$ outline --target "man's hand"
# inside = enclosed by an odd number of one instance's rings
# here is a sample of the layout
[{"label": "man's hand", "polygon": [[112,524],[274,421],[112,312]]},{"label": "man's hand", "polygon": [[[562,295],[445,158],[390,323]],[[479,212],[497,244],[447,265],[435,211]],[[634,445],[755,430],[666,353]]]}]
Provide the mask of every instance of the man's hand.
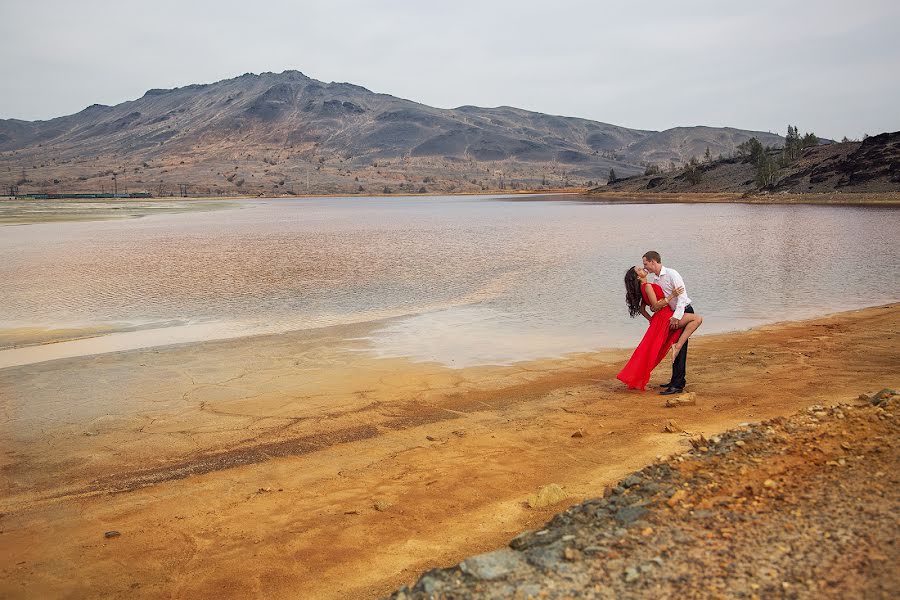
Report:
[{"label": "man's hand", "polygon": [[671,318],[670,319],[670,330],[674,330],[678,328],[679,323],[680,319],[673,317]]},{"label": "man's hand", "polygon": [[675,297],[680,296],[684,291],[684,287],[678,287],[672,292],[672,296]]}]

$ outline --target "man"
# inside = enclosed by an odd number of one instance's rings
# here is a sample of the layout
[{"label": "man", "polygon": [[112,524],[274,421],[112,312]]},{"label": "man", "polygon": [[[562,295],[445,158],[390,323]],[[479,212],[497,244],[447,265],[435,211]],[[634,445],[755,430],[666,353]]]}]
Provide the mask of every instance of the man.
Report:
[{"label": "man", "polygon": [[[676,329],[685,313],[694,313],[686,287],[680,274],[676,270],[662,266],[660,253],[654,251],[648,251],[643,256],[643,267],[656,276],[655,282],[660,286],[666,296],[670,296],[675,289],[680,287],[685,289],[683,293],[670,300],[669,304],[674,313],[670,320],[670,329]],[[682,392],[686,384],[686,368],[688,343],[686,339],[684,344],[673,363],[672,374],[670,382],[660,385],[663,389],[659,394],[666,395],[677,394]]]}]

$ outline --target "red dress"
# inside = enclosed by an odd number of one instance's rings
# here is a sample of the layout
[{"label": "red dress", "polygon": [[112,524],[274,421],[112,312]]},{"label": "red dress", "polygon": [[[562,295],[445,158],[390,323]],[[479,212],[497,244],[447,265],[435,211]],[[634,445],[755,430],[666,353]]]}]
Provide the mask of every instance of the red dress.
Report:
[{"label": "red dress", "polygon": [[[681,330],[671,331],[669,327],[670,319],[675,312],[667,305],[654,313],[649,323],[648,329],[626,365],[616,377],[633,389],[644,390],[649,380],[652,370],[658,365],[681,334]],[[652,283],[657,299],[662,299],[664,295],[660,285]],[[649,306],[649,302],[645,285],[641,289],[645,301]]]}]

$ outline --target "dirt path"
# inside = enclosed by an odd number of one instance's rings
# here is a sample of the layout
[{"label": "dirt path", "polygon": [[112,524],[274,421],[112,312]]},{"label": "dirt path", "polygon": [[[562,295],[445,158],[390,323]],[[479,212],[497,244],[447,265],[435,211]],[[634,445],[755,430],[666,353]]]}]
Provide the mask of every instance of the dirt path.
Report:
[{"label": "dirt path", "polygon": [[[520,531],[538,526],[564,505],[533,511],[523,501],[540,486],[555,482],[566,489],[571,504],[602,493],[603,487],[660,456],[683,450],[688,438],[660,431],[669,418],[695,434],[711,435],[741,423],[790,414],[813,403],[826,405],[856,397],[860,390],[896,384],[900,304],[808,321],[692,340],[688,387],[697,393],[698,405],[667,410],[658,394],[627,392],[613,378],[627,354],[607,352],[513,366],[457,370],[356,356],[344,364],[322,353],[329,334],[316,339],[235,342],[102,357],[70,362],[68,372],[38,365],[0,371],[4,450],[0,465],[5,492],[0,504],[0,597],[122,596],[205,597],[264,595],[268,597],[364,598],[384,595],[428,568],[454,564],[466,556],[503,546]],[[78,389],[85,407],[74,415],[70,398],[54,407],[48,388],[65,395],[65,386]],[[273,355],[271,345],[288,344],[295,356]],[[95,405],[112,386],[121,394]],[[16,398],[45,398],[26,407]],[[104,538],[113,529],[122,535]]]}]

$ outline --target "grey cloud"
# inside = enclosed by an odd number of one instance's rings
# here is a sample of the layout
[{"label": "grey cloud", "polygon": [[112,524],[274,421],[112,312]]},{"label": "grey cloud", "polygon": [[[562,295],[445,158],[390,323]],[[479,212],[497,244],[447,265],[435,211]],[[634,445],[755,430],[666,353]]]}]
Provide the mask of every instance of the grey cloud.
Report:
[{"label": "grey cloud", "polygon": [[246,73],[294,68],[318,79],[346,81],[439,107],[511,105],[543,112],[583,117],[637,128],[660,129],[681,125],[723,125],[781,132],[790,121],[829,138],[900,129],[900,115],[894,106],[900,87],[894,73],[900,70],[900,5],[889,1],[863,0],[852,3],[834,1],[729,3],[706,1],[584,2],[556,1],[422,3],[405,1],[289,2],[180,2],[5,0],[0,7],[0,18],[9,25],[0,41],[0,118],[44,119],[75,112],[94,102],[113,104],[140,96],[147,89],[213,81]]}]

